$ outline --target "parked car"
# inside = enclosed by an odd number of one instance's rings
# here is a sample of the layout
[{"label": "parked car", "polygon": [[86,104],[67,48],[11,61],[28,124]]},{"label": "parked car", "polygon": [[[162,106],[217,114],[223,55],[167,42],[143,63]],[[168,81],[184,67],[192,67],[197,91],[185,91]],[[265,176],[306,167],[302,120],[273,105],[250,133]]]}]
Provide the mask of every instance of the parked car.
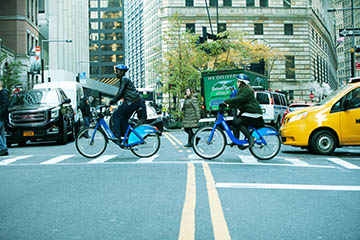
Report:
[{"label": "parked car", "polygon": [[360,146],[360,77],[351,79],[350,83],[340,88],[331,94],[326,98],[313,106],[299,111],[289,113],[285,118],[284,122],[281,128],[281,135],[283,144],[305,148],[319,154],[331,154],[337,147],[348,146]]},{"label": "parked car", "polygon": [[283,115],[286,111],[287,110],[288,102],[286,97],[284,94],[277,92],[262,90],[256,90],[255,93],[256,98],[259,103],[263,113],[263,116],[265,123],[270,124],[274,126],[278,129],[280,128],[282,120]]},{"label": "parked car", "polygon": [[9,117],[6,126],[6,135],[8,144],[17,143],[20,145],[25,145],[28,140],[35,141],[50,140],[54,140],[61,144],[67,143],[69,137],[74,140],[75,134],[74,113],[71,104],[71,100],[67,97],[62,89],[57,88],[55,89],[37,89],[17,92],[10,100],[9,109]]},{"label": "parked car", "polygon": [[74,113],[75,129],[76,133],[78,132],[83,124],[83,120],[82,115],[80,108],[80,101],[81,99],[84,95],[84,91],[80,83],[73,81],[57,81],[53,82],[36,84],[33,89],[40,89],[44,88],[48,89],[57,88],[61,88],[65,93],[68,98],[71,99],[71,105],[73,109]]},{"label": "parked car", "polygon": [[283,115],[282,122],[283,124],[286,115],[291,112],[292,112],[304,109],[305,108],[313,105],[313,103],[309,103],[305,102],[303,103],[293,103],[288,106],[288,108]]}]

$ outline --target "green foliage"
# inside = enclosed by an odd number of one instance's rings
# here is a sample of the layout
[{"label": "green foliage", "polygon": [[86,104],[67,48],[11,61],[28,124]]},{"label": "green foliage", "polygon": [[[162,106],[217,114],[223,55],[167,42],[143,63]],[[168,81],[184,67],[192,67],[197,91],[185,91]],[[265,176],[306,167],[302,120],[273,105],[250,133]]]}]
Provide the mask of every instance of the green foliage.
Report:
[{"label": "green foliage", "polygon": [[[14,87],[19,84],[21,84],[21,81],[19,80],[20,76],[20,74],[22,71],[21,63],[20,62],[15,60],[8,64],[4,69],[3,75],[1,77],[0,75],[0,80],[4,82],[4,87],[10,90],[11,91],[13,87]],[[7,57],[7,55],[2,55],[0,58],[0,64],[2,64],[5,60]]]}]

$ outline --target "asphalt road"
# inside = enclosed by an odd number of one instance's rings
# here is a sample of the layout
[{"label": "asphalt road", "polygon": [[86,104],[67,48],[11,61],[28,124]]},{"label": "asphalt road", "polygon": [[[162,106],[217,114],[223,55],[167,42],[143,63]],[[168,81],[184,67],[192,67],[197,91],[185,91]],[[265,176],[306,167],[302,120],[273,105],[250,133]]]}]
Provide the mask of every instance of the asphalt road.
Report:
[{"label": "asphalt road", "polygon": [[227,148],[223,155],[214,160],[204,161],[196,156],[191,149],[184,148],[186,133],[179,131],[170,131],[161,138],[162,144],[159,153],[152,158],[141,159],[111,143],[105,153],[97,159],[87,159],[78,154],[73,142],[61,147],[52,143],[30,144],[25,147],[14,147],[9,149],[10,155],[0,159],[0,239],[264,239],[360,239],[360,148],[352,147],[339,149],[331,156],[320,156],[311,154],[305,150],[284,146],[278,156],[270,161],[260,162],[253,158],[247,150],[241,151],[236,148]]}]

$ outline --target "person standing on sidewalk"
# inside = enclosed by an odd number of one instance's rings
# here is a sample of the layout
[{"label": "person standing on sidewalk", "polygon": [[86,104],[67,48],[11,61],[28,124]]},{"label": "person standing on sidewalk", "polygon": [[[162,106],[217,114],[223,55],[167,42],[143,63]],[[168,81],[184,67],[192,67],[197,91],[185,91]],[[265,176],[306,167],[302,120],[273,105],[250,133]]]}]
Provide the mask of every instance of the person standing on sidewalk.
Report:
[{"label": "person standing on sidewalk", "polygon": [[198,127],[198,122],[200,119],[200,111],[198,103],[197,98],[193,96],[193,94],[192,90],[188,88],[187,90],[186,88],[186,93],[183,108],[182,110],[184,114],[183,123],[183,127],[185,131],[188,135],[188,141],[186,145],[183,146],[185,147],[192,147],[192,142],[194,134],[193,129],[194,128]]},{"label": "person standing on sidewalk", "polygon": [[4,156],[9,155],[7,147],[5,132],[5,124],[8,117],[9,94],[9,93],[8,89],[4,88],[4,82],[0,80],[0,156]]},{"label": "person standing on sidewalk", "polygon": [[87,97],[83,96],[80,102],[80,110],[81,110],[84,122],[84,127],[87,128],[90,126],[91,114],[89,102]]}]

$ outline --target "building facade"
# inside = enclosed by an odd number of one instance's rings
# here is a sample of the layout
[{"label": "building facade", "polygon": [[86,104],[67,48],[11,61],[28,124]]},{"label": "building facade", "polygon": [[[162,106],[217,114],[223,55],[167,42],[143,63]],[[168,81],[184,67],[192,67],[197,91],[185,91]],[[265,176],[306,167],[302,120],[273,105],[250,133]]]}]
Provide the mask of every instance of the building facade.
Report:
[{"label": "building facade", "polygon": [[124,7],[123,0],[89,0],[89,45],[88,50],[90,54],[90,76],[92,78],[110,85],[115,85],[118,81],[114,72],[114,65],[121,63],[125,63],[124,28]]},{"label": "building facade", "polygon": [[22,65],[22,71],[20,77],[24,89],[32,87],[38,80],[39,76],[35,75],[30,72],[30,51],[39,44],[38,8],[39,4],[39,0],[16,0],[12,1],[1,1],[0,6],[0,37],[2,40],[2,44],[10,49],[14,53],[16,60],[20,61]]},{"label": "building facade", "polygon": [[145,88],[145,74],[144,51],[144,20],[143,16],[144,12],[144,0],[126,0],[125,3],[125,28],[126,36],[125,34],[126,42],[126,63],[129,68],[128,74],[129,78],[134,82],[135,87],[141,88]]},{"label": "building facade", "polygon": [[[351,76],[351,57],[350,52],[353,47],[353,37],[349,36],[341,38],[339,35],[339,31],[342,29],[352,29],[353,25],[352,16],[352,10],[337,10],[333,15],[335,19],[336,27],[337,52],[338,58],[338,77],[339,81],[343,84],[349,80]],[[335,9],[351,8],[351,1],[337,0],[333,0],[333,4]],[[356,9],[358,10],[354,10],[355,20],[354,28],[360,28],[360,9]],[[360,46],[360,37],[354,37],[355,45]],[[360,7],[360,1],[354,0],[354,7]],[[360,71],[355,71],[355,76],[360,76]]]},{"label": "building facade", "polygon": [[[334,41],[334,24],[327,10],[329,1],[311,0],[213,0],[207,1],[212,25],[215,33],[225,30],[245,32],[244,39],[263,43],[282,52],[285,56],[283,60],[279,60],[269,75],[269,85],[271,89],[287,91],[290,98],[308,99],[310,91],[316,92],[316,86],[328,85],[335,90],[339,85],[336,77],[337,63]],[[158,58],[159,53],[153,47],[158,45],[162,49],[166,49],[165,43],[148,44],[147,39],[161,39],[161,35],[168,30],[169,18],[178,12],[184,22],[183,31],[190,26],[194,29],[195,34],[201,35],[203,26],[211,32],[204,0],[164,0],[149,8],[145,5],[145,15],[154,15],[159,11],[159,20],[155,16],[151,21],[154,27],[150,28],[146,23],[149,19],[145,19],[145,51],[146,77],[150,77],[151,67]],[[216,4],[218,4],[218,25],[216,15]]]}]

